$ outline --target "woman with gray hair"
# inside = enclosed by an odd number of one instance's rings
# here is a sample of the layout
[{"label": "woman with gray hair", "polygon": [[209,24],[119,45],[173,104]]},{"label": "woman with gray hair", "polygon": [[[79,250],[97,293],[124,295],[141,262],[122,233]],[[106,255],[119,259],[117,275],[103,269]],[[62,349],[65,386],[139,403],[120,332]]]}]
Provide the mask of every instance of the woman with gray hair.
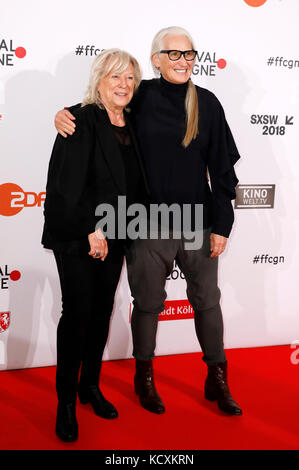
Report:
[{"label": "woman with gray hair", "polygon": [[[193,307],[196,334],[203,352],[203,361],[208,365],[208,373],[205,383],[205,398],[216,402],[221,410],[232,415],[242,415],[242,410],[232,397],[227,382],[227,363],[223,342],[223,320],[220,305],[220,291],[217,284],[218,256],[224,251],[234,220],[231,200],[235,198],[235,187],[238,181],[234,171],[234,165],[240,157],[220,103],[214,94],[203,88],[194,85],[191,79],[192,70],[197,54],[193,41],[188,31],[179,27],[168,27],[158,32],[153,40],[151,54],[152,65],[159,78],[151,80],[143,80],[131,104],[135,128],[141,146],[151,193],[151,201],[159,204],[164,203],[169,206],[176,202],[182,209],[185,203],[191,205],[193,223],[195,206],[201,203],[203,207],[202,246],[195,250],[187,250],[183,239],[159,239],[135,240],[131,261],[128,265],[128,277],[134,302],[132,317],[133,354],[136,359],[135,389],[144,408],[155,413],[164,413],[165,407],[155,387],[153,375],[153,362],[159,313],[164,309],[166,277],[170,274],[175,260],[186,277],[188,299]],[[60,111],[56,116],[56,129],[64,135],[75,131],[68,111]],[[207,170],[210,177],[211,187],[207,179]]]},{"label": "woman with gray hair", "polygon": [[49,165],[44,214],[45,220],[42,244],[53,251],[57,265],[61,286],[63,311],[57,328],[57,360],[56,387],[58,399],[56,435],[65,442],[77,440],[78,428],[75,410],[77,390],[81,404],[91,403],[96,415],[112,420],[118,416],[117,410],[103,395],[99,387],[99,379],[102,357],[108,335],[110,318],[127,244],[125,240],[107,240],[100,229],[96,229],[98,219],[95,215],[96,206],[103,203],[112,205],[117,213],[118,195],[126,195],[130,203],[142,202],[146,193],[145,173],[134,135],[125,108],[130,101],[140,82],[141,72],[137,62],[129,53],[116,49],[108,49],[97,56],[92,66],[88,88],[82,106],[74,112],[77,126],[77,132],[66,140],[58,135],[54,145]]}]

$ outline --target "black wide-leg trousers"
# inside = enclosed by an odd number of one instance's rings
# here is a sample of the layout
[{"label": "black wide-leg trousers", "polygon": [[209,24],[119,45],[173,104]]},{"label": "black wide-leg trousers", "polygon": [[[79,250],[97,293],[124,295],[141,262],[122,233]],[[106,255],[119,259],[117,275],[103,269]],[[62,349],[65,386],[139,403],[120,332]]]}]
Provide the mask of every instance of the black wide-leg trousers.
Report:
[{"label": "black wide-leg trousers", "polygon": [[131,322],[133,341],[133,354],[136,359],[143,360],[149,360],[153,358],[156,344],[156,336],[159,313],[164,310],[164,302],[167,295],[165,289],[166,278],[170,275],[175,260],[185,277],[187,285],[187,297],[193,308],[196,334],[203,353],[203,361],[209,365],[226,361],[223,342],[223,321],[221,308],[219,303],[220,299],[220,291],[217,284],[218,258],[210,258],[210,229],[204,229],[203,234],[203,242],[200,249],[192,250],[187,250],[183,239],[144,239],[138,240],[133,244],[130,256],[130,261],[127,260],[128,276],[134,305]]},{"label": "black wide-leg trousers", "polygon": [[57,359],[56,388],[59,401],[70,402],[75,400],[78,386],[80,366],[81,366],[80,384],[93,385],[98,385],[102,358],[108,335],[111,313],[113,308],[114,298],[122,267],[124,255],[124,244],[116,240],[104,261],[93,258],[87,254],[70,254],[54,251],[60,280],[62,299],[62,311],[57,330]]}]

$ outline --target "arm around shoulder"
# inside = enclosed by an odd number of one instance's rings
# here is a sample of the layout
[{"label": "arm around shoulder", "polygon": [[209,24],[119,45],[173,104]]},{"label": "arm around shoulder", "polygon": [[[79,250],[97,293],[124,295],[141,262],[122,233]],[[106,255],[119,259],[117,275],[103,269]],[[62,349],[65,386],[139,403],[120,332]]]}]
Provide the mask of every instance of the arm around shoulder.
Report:
[{"label": "arm around shoulder", "polygon": [[74,123],[75,117],[72,113],[81,108],[81,104],[77,104],[68,108],[65,108],[57,112],[55,116],[54,123],[55,127],[57,131],[61,136],[66,137],[69,135],[71,135],[75,132],[76,124]]}]

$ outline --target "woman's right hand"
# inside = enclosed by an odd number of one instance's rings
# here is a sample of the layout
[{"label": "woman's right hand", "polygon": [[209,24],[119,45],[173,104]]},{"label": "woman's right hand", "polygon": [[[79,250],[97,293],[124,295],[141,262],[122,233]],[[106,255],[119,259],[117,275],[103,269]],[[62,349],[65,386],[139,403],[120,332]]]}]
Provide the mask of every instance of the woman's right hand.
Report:
[{"label": "woman's right hand", "polygon": [[74,122],[75,118],[68,110],[64,109],[58,112],[55,117],[54,123],[58,133],[64,137],[67,137],[67,135],[71,135],[75,132],[75,128],[76,126]]},{"label": "woman's right hand", "polygon": [[101,230],[99,228],[97,231],[92,233],[88,235],[88,238],[90,246],[90,250],[88,254],[94,258],[100,258],[103,262],[108,253],[108,245],[106,240]]}]

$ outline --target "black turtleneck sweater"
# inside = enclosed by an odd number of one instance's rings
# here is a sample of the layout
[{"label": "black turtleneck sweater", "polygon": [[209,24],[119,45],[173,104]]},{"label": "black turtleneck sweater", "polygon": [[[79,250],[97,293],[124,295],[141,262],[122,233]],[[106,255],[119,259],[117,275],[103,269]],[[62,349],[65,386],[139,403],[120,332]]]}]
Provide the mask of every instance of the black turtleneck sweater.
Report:
[{"label": "black turtleneck sweater", "polygon": [[[234,171],[233,166],[240,157],[220,103],[213,93],[203,88],[196,86],[199,106],[199,135],[185,149],[181,143],[185,134],[186,124],[185,99],[188,83],[180,84],[172,84],[162,77],[159,79],[143,80],[130,105],[135,128],[144,159],[152,197],[152,202],[170,204],[174,203],[187,204],[204,203],[204,227],[212,226],[212,232],[227,237],[230,233],[234,219],[234,215],[231,200],[235,198],[235,187],[238,181]],[[208,183],[207,169],[209,171],[210,181]]]},{"label": "black turtleneck sweater", "polygon": [[[202,203],[204,207],[204,227],[212,226],[212,233],[228,237],[234,221],[234,214],[231,202],[236,197],[235,190],[238,180],[234,171],[234,165],[240,157],[220,102],[213,93],[206,89],[196,86],[198,98],[199,116],[199,135],[185,149],[181,143],[185,134],[186,124],[185,99],[188,83],[176,84],[166,81],[161,75],[161,79],[143,80],[130,104],[132,120],[143,156],[153,203],[176,204],[191,204]],[[76,104],[70,111],[80,106]],[[207,170],[209,174],[208,182]]]}]

